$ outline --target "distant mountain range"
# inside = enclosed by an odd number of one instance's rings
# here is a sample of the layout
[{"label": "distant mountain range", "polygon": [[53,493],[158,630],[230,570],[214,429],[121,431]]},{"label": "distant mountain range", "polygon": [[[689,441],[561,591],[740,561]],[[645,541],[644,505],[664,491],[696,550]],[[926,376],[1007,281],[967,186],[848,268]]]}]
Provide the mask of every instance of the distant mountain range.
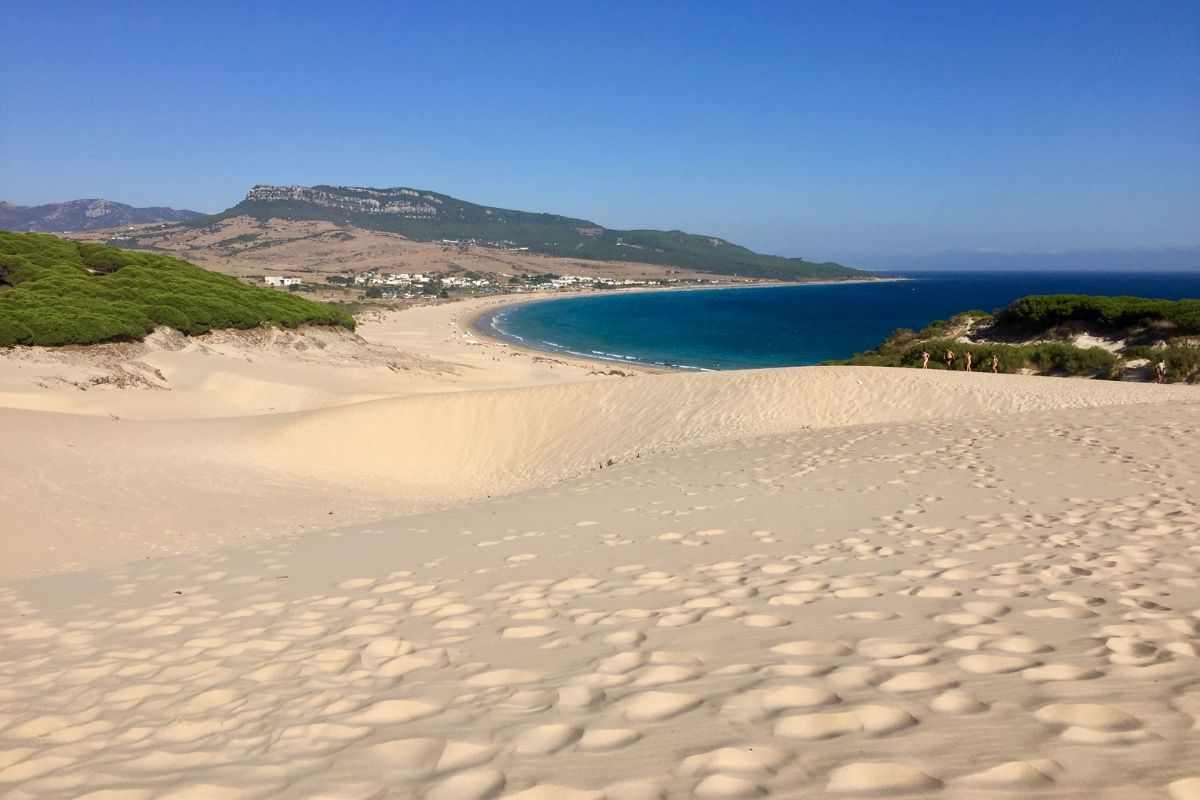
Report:
[{"label": "distant mountain range", "polygon": [[259,185],[252,188],[243,201],[220,214],[190,221],[190,225],[203,226],[242,215],[258,219],[323,220],[370,230],[397,233],[416,241],[478,242],[552,256],[612,261],[631,261],[677,267],[716,274],[789,280],[869,277],[867,273],[840,264],[760,254],[720,238],[676,231],[608,229],[592,221],[551,214],[526,212],[479,205],[431,191],[402,187],[384,189],[322,185],[309,187]]},{"label": "distant mountain range", "polygon": [[15,231],[63,232],[91,230],[129,225],[171,222],[182,222],[204,217],[200,212],[162,207],[140,208],[103,199],[80,199],[61,203],[54,203],[35,206],[20,206],[0,201],[0,228]]},{"label": "distant mountain range", "polygon": [[921,255],[883,256],[863,259],[873,268],[901,271],[939,270],[1048,271],[1136,271],[1140,272],[1200,270],[1200,246],[1186,247],[1121,249],[1101,249],[1031,252],[1019,252],[951,250]]}]

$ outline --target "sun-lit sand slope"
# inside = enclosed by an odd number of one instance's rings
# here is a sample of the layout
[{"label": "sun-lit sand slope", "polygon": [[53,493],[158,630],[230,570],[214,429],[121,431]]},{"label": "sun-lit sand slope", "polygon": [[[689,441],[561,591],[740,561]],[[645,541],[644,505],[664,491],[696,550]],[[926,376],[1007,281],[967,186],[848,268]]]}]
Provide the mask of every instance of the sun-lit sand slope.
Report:
[{"label": "sun-lit sand slope", "polygon": [[244,433],[263,464],[285,462],[293,472],[355,484],[378,484],[397,491],[414,488],[452,501],[486,493],[518,491],[613,461],[635,459],[638,453],[811,428],[977,415],[990,413],[1200,398],[1193,389],[1107,382],[1053,381],[1032,377],[934,373],[893,369],[824,367],[644,377],[585,385],[566,384],[500,392],[467,393],[388,400],[277,417]]},{"label": "sun-lit sand slope", "polygon": [[477,336],[467,329],[467,319],[478,311],[512,298],[486,298],[405,310],[364,314],[356,334],[340,329],[221,331],[191,338],[162,327],[143,342],[60,348],[26,347],[0,350],[0,407],[133,419],[209,418],[292,412],[405,395],[526,386],[606,378],[608,370],[604,365],[519,351]]},{"label": "sun-lit sand slope", "polygon": [[[571,402],[576,427],[545,426],[502,395],[475,411],[476,436],[498,435],[496,472],[470,461],[470,480],[513,470],[520,437],[489,428],[508,417],[531,444],[582,456],[608,425],[613,449],[628,445],[612,406],[623,391],[648,401],[625,424],[665,445],[702,432],[705,413],[737,434],[799,423],[834,424],[839,403],[877,417],[870,424],[779,433],[651,454],[547,488],[387,523],[74,575],[26,580],[0,590],[0,795],[13,798],[546,798],[1054,798],[1198,798],[1200,784],[1200,404],[1177,402],[941,418],[938,414],[1048,407],[1056,390],[1063,405],[1150,398],[1155,388],[1061,381],[815,370],[746,376],[712,376],[524,393],[523,405]],[[408,425],[404,402],[278,420],[253,445],[303,448],[358,414]],[[467,444],[451,436],[454,454],[474,453]],[[823,406],[803,389],[831,391]],[[353,459],[329,453],[338,470]]]},{"label": "sun-lit sand slope", "polygon": [[262,414],[223,419],[144,420],[0,409],[7,446],[0,451],[1,497],[12,531],[0,546],[0,575],[29,574],[184,552],[343,522],[360,522],[528,489],[662,451],[812,428],[1124,403],[1196,400],[1196,392],[1186,387],[860,368],[809,368],[731,373],[645,376],[516,389],[402,397],[282,414]]}]

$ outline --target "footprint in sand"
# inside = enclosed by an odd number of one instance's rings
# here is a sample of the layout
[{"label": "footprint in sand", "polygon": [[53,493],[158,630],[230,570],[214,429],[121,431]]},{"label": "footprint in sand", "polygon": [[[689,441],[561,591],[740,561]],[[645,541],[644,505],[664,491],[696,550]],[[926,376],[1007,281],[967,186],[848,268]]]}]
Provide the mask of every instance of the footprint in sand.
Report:
[{"label": "footprint in sand", "polygon": [[983,675],[1011,673],[1039,665],[1038,661],[1024,656],[985,654],[975,654],[958,659],[958,666],[966,672]]},{"label": "footprint in sand", "polygon": [[532,683],[542,679],[542,673],[527,670],[513,669],[500,669],[478,673],[466,679],[465,684],[470,687],[487,688]]},{"label": "footprint in sand", "polygon": [[639,670],[631,686],[644,688],[690,681],[698,678],[703,674],[702,670],[689,666],[668,664],[647,667]]},{"label": "footprint in sand", "polygon": [[521,755],[551,755],[577,742],[583,735],[583,729],[574,725],[564,724],[548,724],[529,729],[522,733],[514,740],[513,747],[514,752]]},{"label": "footprint in sand", "polygon": [[377,702],[347,717],[347,722],[356,725],[391,725],[404,723],[434,715],[442,710],[440,706],[424,701],[405,699],[394,699]]},{"label": "footprint in sand", "polygon": [[998,791],[1030,791],[1048,788],[1056,782],[1056,776],[1063,771],[1062,766],[1056,762],[1048,759],[1040,759],[1031,761],[1012,761],[960,778],[958,782],[970,787]]},{"label": "footprint in sand", "polygon": [[844,642],[836,641],[800,640],[773,646],[770,651],[781,655],[834,658],[849,655],[853,652],[852,646]]},{"label": "footprint in sand", "polygon": [[702,703],[702,698],[688,694],[657,691],[646,691],[627,698],[623,705],[623,714],[627,719],[637,722],[656,722],[671,718],[695,709]]},{"label": "footprint in sand", "polygon": [[942,782],[914,767],[899,763],[879,762],[855,762],[836,768],[831,772],[827,786],[828,791],[836,793],[850,793],[868,795],[907,794],[937,790],[942,787]]},{"label": "footprint in sand", "polygon": [[943,692],[933,699],[930,704],[931,709],[940,713],[962,715],[979,713],[987,710],[988,706],[970,693],[962,689],[955,688]]},{"label": "footprint in sand", "polygon": [[505,628],[501,631],[501,637],[507,639],[516,639],[521,640],[542,638],[555,632],[553,628],[542,626],[521,626]]},{"label": "footprint in sand", "polygon": [[737,800],[756,797],[766,794],[766,789],[748,778],[738,776],[721,774],[711,774],[702,779],[693,790],[693,795],[698,798],[720,800]]},{"label": "footprint in sand", "polygon": [[881,684],[880,688],[886,691],[896,693],[913,693],[931,691],[939,691],[957,686],[959,682],[946,675],[929,672],[906,672],[898,675]]},{"label": "footprint in sand", "polygon": [[814,740],[834,738],[853,733],[864,733],[870,736],[884,736],[916,725],[919,721],[903,709],[879,705],[865,705],[843,712],[808,714],[784,717],[775,724],[775,734],[780,737],[807,740]]},{"label": "footprint in sand", "polygon": [[786,710],[800,708],[809,708],[837,704],[841,702],[841,698],[834,692],[820,687],[802,686],[786,686],[767,690],[762,693],[760,703],[762,707],[767,713],[771,714]]},{"label": "footprint in sand", "polygon": [[1051,682],[1085,680],[1090,680],[1103,676],[1102,672],[1085,666],[1060,663],[1056,663],[1031,668],[1021,671],[1021,677],[1032,682]]},{"label": "footprint in sand", "polygon": [[642,738],[642,734],[636,730],[620,728],[587,729],[578,742],[579,749],[590,752],[604,752],[619,749],[634,744]]},{"label": "footprint in sand", "polygon": [[425,780],[480,766],[492,760],[498,750],[491,745],[434,738],[407,738],[387,741],[349,752],[337,761],[350,770],[360,770],[380,779],[391,781]]},{"label": "footprint in sand", "polygon": [[435,785],[425,796],[429,800],[488,800],[496,796],[504,787],[506,783],[505,775],[498,770],[487,768],[458,773]]},{"label": "footprint in sand", "polygon": [[1096,704],[1052,704],[1039,709],[1034,715],[1037,720],[1050,725],[1063,728],[1061,735],[1064,740],[1080,744],[1108,745],[1138,743],[1152,738],[1151,734],[1142,728],[1142,722],[1132,715],[1113,707]]}]

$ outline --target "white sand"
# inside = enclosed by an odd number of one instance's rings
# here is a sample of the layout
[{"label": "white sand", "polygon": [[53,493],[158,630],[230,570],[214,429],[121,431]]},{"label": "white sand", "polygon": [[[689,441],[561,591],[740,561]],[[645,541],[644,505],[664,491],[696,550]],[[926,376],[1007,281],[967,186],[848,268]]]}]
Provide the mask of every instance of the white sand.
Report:
[{"label": "white sand", "polygon": [[[0,364],[4,532],[0,605],[0,796],[19,798],[684,798],[691,797],[1200,798],[1200,394],[1194,388],[977,374],[840,368],[618,378],[462,340],[443,308],[381,324],[376,353],[331,343],[333,358],[282,348],[146,352],[171,389],[35,387],[28,376],[95,367],[74,362],[49,371],[44,353]],[[378,365],[379,357],[409,364],[408,376]],[[407,355],[389,356],[385,347],[403,340]]]}]

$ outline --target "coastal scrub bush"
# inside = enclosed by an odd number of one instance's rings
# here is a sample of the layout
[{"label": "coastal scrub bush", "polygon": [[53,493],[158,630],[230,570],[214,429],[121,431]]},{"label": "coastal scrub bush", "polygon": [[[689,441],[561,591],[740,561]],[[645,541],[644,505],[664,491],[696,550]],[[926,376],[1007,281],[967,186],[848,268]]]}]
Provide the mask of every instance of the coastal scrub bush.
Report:
[{"label": "coastal scrub bush", "polygon": [[1049,372],[1067,375],[1109,375],[1116,368],[1118,359],[1114,354],[1100,347],[1083,348],[1060,342],[1050,342],[1020,348],[1026,352],[1026,359],[1038,372]]},{"label": "coastal scrub bush", "polygon": [[1167,349],[1165,356],[1167,367],[1167,380],[1172,381],[1178,380],[1193,383],[1200,382],[1200,346],[1172,346]]},{"label": "coastal scrub bush", "polygon": [[997,356],[999,371],[1009,373],[1025,370],[1075,376],[1097,376],[1108,377],[1114,374],[1119,364],[1119,358],[1102,348],[1081,348],[1065,343],[1053,342],[1030,345],[1013,345],[997,343],[970,344],[948,339],[935,339],[896,346],[891,341],[873,351],[858,354],[850,359],[836,363],[860,366],[883,366],[917,368],[921,367],[924,351],[930,354],[929,369],[946,369],[946,352],[953,351],[955,355],[953,370],[965,369],[965,355],[971,353],[975,372],[987,372],[991,370],[992,357]]},{"label": "coastal scrub bush", "polygon": [[[1015,372],[1023,370],[1048,374],[1119,378],[1125,361],[1136,358],[1166,361],[1169,381],[1200,382],[1200,341],[1187,337],[1200,333],[1200,300],[1173,301],[1141,298],[1070,295],[1025,296],[992,315],[979,311],[964,312],[948,320],[933,321],[917,334],[902,328],[874,349],[834,363],[853,365],[921,367],[923,352],[930,352],[930,369],[945,369],[946,351],[955,351],[954,370],[964,369],[965,353],[971,353],[976,371],[990,371],[993,355],[997,358],[999,372]],[[1126,345],[1119,355],[1100,347],[1081,347],[1063,340],[1080,329],[1111,338],[1125,338]],[[1167,346],[1153,347],[1133,343],[1164,339]],[[965,334],[983,341],[961,341]],[[1011,344],[993,339],[1027,341]],[[965,322],[974,322],[968,334]]]},{"label": "coastal scrub bush", "polygon": [[1167,367],[1167,381],[1172,382],[1184,382],[1193,383],[1200,382],[1200,344],[1172,343],[1165,347],[1129,347],[1125,352],[1126,358],[1146,358],[1152,363],[1164,361]]},{"label": "coastal scrub bush", "polygon": [[33,334],[28,327],[13,319],[0,318],[0,347],[7,347],[22,344],[28,344],[32,342]]},{"label": "coastal scrub bush", "polygon": [[1111,329],[1125,330],[1161,324],[1176,334],[1189,334],[1200,333],[1200,300],[1183,300],[1175,301],[1122,296],[1113,297],[1076,295],[1032,295],[1017,300],[996,314],[997,324],[1002,328],[1033,333],[1040,332],[1071,323],[1098,325]]},{"label": "coastal scrub bush", "polygon": [[265,325],[292,327],[306,324],[354,327],[353,317],[341,309],[262,287],[255,287],[165,255],[122,250],[95,243],[79,243],[43,234],[19,234],[0,231],[0,267],[5,279],[0,288],[0,346],[28,344],[51,346],[141,339],[161,324],[191,335],[221,328],[249,328]]}]

